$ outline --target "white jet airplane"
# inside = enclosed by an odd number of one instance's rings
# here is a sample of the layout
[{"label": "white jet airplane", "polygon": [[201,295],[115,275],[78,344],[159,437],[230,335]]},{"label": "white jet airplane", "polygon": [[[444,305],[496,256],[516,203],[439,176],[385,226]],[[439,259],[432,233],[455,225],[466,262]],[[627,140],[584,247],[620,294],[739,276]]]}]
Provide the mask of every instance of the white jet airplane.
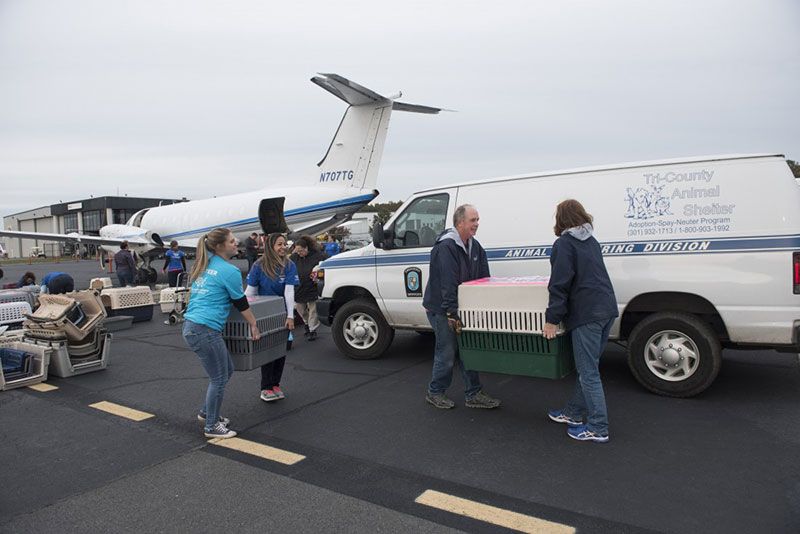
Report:
[{"label": "white jet airplane", "polygon": [[200,236],[217,227],[229,227],[241,241],[252,232],[288,231],[290,235],[307,234],[316,235],[348,221],[354,213],[378,195],[375,187],[390,116],[393,110],[436,114],[442,109],[394,101],[403,94],[385,97],[336,74],[320,74],[310,80],[349,104],[325,156],[318,164],[318,175],[307,181],[308,186],[286,186],[266,188],[251,192],[148,208],[135,213],[126,224],[113,224],[102,227],[98,236],[0,230],[0,235],[22,238],[95,244],[110,252],[118,252],[121,241],[128,241],[130,249],[143,259],[150,278],[154,278],[156,273],[149,265],[151,260],[164,251],[171,240],[177,240],[181,248],[193,251]]}]

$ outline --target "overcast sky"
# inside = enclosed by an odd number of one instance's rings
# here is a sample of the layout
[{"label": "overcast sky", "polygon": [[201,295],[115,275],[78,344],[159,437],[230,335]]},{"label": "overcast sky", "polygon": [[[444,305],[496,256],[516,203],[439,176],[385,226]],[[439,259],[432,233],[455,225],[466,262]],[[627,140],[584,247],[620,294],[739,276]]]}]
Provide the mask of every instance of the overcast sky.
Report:
[{"label": "overcast sky", "polygon": [[202,198],[280,184],[307,183],[315,178],[314,166],[324,153],[347,105],[308,81],[317,72],[336,72],[386,96],[402,89],[403,101],[458,110],[434,116],[394,112],[378,181],[382,201],[403,199],[419,188],[464,180],[598,164],[713,154],[770,152],[800,158],[800,0],[495,1],[301,2],[174,0],[0,0],[0,216],[56,202],[105,195]]}]

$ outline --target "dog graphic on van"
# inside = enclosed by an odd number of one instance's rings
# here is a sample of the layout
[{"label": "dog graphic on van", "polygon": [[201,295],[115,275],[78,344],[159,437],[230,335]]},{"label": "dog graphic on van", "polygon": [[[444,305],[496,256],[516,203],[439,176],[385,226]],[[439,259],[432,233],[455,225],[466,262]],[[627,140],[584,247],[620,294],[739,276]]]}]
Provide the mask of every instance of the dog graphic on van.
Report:
[{"label": "dog graphic on van", "polygon": [[644,187],[630,188],[626,188],[626,196],[625,200],[628,206],[625,216],[626,218],[647,219],[663,215],[670,215],[670,201],[668,197],[662,195],[663,185],[659,186],[651,186],[649,189]]}]

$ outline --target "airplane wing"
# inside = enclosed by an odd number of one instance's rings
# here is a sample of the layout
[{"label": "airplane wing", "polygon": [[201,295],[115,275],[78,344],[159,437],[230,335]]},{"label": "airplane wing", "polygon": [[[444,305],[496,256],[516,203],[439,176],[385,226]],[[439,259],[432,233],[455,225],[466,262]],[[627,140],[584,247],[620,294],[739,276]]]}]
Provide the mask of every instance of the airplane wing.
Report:
[{"label": "airplane wing", "polygon": [[0,236],[5,236],[26,239],[35,239],[45,241],[59,241],[88,244],[105,245],[119,245],[124,241],[128,241],[129,244],[152,245],[148,240],[141,238],[132,238],[124,239],[85,235],[76,233],[64,234],[16,231],[6,230],[0,230]]}]

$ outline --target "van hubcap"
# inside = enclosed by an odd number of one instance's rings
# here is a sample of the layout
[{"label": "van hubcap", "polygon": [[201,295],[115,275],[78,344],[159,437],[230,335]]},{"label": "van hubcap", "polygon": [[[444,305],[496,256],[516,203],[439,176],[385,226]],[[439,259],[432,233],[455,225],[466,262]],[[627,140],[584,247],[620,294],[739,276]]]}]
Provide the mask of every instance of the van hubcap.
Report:
[{"label": "van hubcap", "polygon": [[697,346],[691,338],[682,332],[671,330],[656,332],[645,344],[644,357],[649,370],[660,379],[673,382],[685,380],[695,373],[699,365],[700,358]]},{"label": "van hubcap", "polygon": [[375,344],[378,338],[378,326],[375,320],[370,316],[364,313],[355,313],[346,319],[343,328],[344,337],[348,344],[355,348],[363,350],[368,348]]}]

